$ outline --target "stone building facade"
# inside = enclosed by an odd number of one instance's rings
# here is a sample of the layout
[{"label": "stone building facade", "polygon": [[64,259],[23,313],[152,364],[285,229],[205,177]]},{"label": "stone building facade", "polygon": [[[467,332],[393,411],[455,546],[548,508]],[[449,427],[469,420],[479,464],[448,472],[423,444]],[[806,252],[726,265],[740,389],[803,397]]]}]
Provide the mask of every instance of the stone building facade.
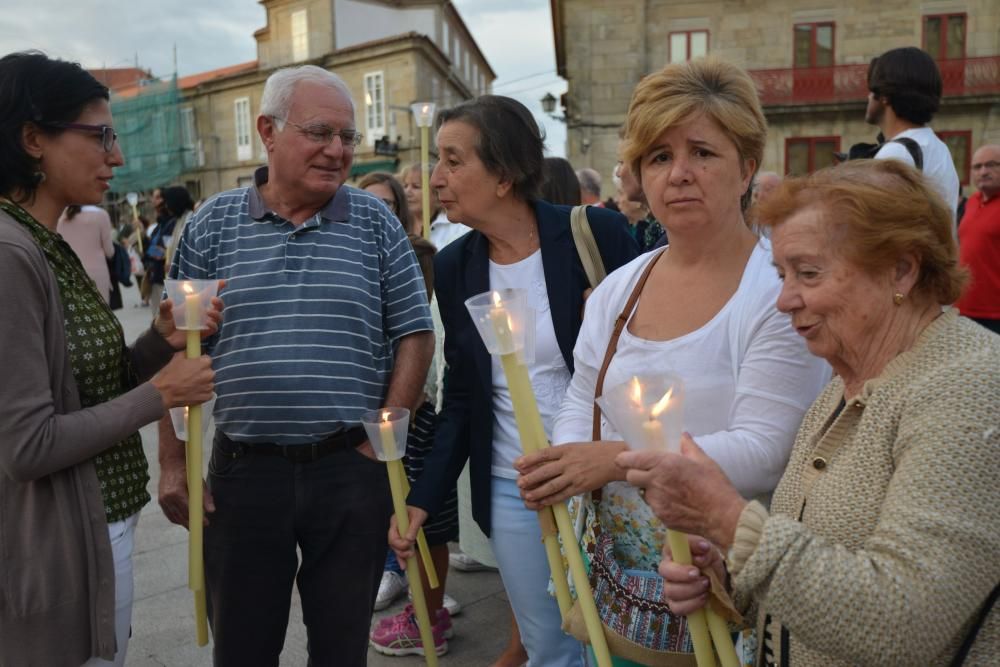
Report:
[{"label": "stone building facade", "polygon": [[[182,174],[177,179],[199,199],[249,182],[255,169],[267,159],[255,127],[265,80],[276,68],[312,63],[339,74],[351,89],[356,109],[356,126],[366,137],[355,152],[352,179],[373,170],[395,171],[399,166],[419,159],[419,134],[408,106],[415,101],[432,101],[442,108],[489,91],[496,76],[457,11],[448,0],[260,0],[267,13],[267,25],[256,32],[257,60],[178,79],[180,134],[186,150]],[[141,94],[141,88],[119,93],[125,96]]]},{"label": "stone building facade", "polygon": [[591,166],[604,175],[604,197],[612,195],[611,174],[617,158],[618,129],[623,122],[632,90],[643,76],[671,62],[712,53],[748,69],[756,82],[769,124],[769,136],[762,169],[782,174],[807,172],[832,163],[833,151],[846,151],[854,142],[873,141],[878,129],[863,122],[866,95],[865,72],[870,59],[891,48],[919,45],[937,58],[946,90],[940,110],[931,125],[950,146],[963,186],[969,183],[969,160],[976,147],[986,142],[1000,142],[1000,4],[995,0],[722,0],[551,0],[558,73],[569,81],[562,101],[568,126],[567,157],[576,167]]}]

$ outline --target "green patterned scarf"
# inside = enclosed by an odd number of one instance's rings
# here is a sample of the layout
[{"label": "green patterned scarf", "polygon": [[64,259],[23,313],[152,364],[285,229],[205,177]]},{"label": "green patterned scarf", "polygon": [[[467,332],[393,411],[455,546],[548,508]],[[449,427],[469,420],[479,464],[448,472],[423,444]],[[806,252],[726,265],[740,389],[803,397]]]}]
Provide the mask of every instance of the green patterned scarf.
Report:
[{"label": "green patterned scarf", "polygon": [[[122,327],[70,246],[57,234],[43,226],[22,208],[8,201],[1,201],[0,207],[27,230],[43,252],[56,278],[62,304],[67,348],[82,407],[87,408],[109,401],[133,388],[137,384],[126,352]],[[109,524],[124,519],[140,510],[151,499],[145,487],[149,480],[148,465],[142,446],[140,435],[137,431],[95,457],[94,461]]]}]

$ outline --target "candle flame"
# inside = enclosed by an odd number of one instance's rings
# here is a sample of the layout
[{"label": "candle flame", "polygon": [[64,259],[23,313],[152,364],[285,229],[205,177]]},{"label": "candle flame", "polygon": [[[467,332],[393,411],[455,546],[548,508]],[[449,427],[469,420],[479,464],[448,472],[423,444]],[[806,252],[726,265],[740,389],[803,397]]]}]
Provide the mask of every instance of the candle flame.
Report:
[{"label": "candle flame", "polygon": [[633,376],[632,381],[631,398],[636,404],[641,406],[642,400],[642,389],[641,384],[637,376]]},{"label": "candle flame", "polygon": [[651,419],[656,417],[665,410],[669,403],[673,392],[673,387],[670,387],[664,395],[653,407],[651,411]]},{"label": "candle flame", "polygon": [[495,307],[501,307],[502,303],[502,299],[498,291],[492,291],[492,299]]},{"label": "candle flame", "polygon": [[188,294],[192,294],[195,292],[194,288],[191,283],[186,281],[181,281],[181,287],[184,292]]},{"label": "candle flame", "polygon": [[428,104],[424,104],[422,108],[422,113],[427,114],[429,111],[429,106]]},{"label": "candle flame", "polygon": [[389,422],[390,420],[390,411],[385,409],[382,413],[382,418],[383,422]]}]

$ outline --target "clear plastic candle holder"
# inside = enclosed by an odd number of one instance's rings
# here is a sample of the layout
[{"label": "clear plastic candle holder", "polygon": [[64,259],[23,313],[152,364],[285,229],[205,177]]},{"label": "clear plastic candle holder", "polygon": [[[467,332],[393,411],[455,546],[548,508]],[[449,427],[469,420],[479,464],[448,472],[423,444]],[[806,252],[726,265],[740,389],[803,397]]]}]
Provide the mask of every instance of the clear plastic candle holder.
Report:
[{"label": "clear plastic candle holder", "polygon": [[476,327],[490,355],[504,355],[517,352],[525,363],[531,363],[534,355],[535,314],[527,299],[527,291],[523,289],[502,289],[486,292],[466,299],[465,304]]},{"label": "clear plastic candle holder", "polygon": [[168,297],[173,303],[173,316],[176,328],[183,330],[194,330],[199,331],[207,328],[207,312],[211,303],[211,299],[217,295],[218,285],[218,280],[184,280],[166,279],[165,288]]},{"label": "clear plastic candle holder", "polygon": [[435,103],[429,102],[416,102],[411,105],[411,111],[414,117],[418,127],[432,127],[436,108]]},{"label": "clear plastic candle holder", "polygon": [[[176,435],[178,439],[186,442],[188,438],[188,420],[189,406],[180,406],[169,409],[172,424]],[[203,409],[202,424],[202,435],[203,437],[208,433],[209,422],[212,415],[217,395],[213,394],[211,398],[202,405]]]},{"label": "clear plastic candle holder", "polygon": [[679,452],[681,438],[683,430],[684,383],[682,379],[674,374],[665,374],[634,376],[623,383],[607,390],[596,400],[603,412],[631,449]]},{"label": "clear plastic candle holder", "polygon": [[367,412],[361,416],[361,422],[371,443],[377,458],[381,461],[391,461],[400,459],[404,456],[409,426],[410,413],[408,409],[396,407],[387,407]]}]

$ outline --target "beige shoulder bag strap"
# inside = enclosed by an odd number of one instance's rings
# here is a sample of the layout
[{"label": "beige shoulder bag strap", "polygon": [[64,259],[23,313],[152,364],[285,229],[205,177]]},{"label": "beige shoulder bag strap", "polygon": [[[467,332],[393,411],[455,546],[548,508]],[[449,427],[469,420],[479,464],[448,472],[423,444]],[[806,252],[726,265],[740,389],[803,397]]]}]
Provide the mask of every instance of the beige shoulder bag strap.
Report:
[{"label": "beige shoulder bag strap", "polygon": [[577,251],[591,287],[595,288],[607,275],[586,211],[587,207],[582,205],[573,208],[570,217],[572,234]]}]

